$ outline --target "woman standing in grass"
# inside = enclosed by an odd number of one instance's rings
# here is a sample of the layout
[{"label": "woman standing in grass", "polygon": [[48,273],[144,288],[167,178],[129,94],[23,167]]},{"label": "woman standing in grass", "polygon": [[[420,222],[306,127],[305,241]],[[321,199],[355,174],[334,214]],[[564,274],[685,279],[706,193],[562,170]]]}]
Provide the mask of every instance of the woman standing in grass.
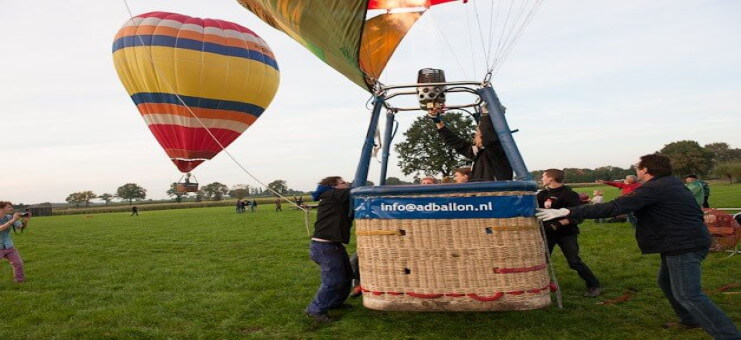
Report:
[{"label": "woman standing in grass", "polygon": [[23,216],[19,213],[14,213],[12,202],[0,201],[0,257],[7,259],[13,268],[14,278],[16,282],[20,283],[25,281],[23,262],[17,249],[15,248],[10,231],[13,227],[18,228],[25,228],[28,224],[30,217],[30,213]]},{"label": "woman standing in grass", "polygon": [[350,291],[353,276],[348,254],[343,244],[348,244],[350,239],[350,231],[353,219],[350,208],[350,185],[338,176],[331,176],[320,181],[316,190],[312,194],[314,201],[319,200],[315,230],[311,239],[310,250],[310,258],[321,267],[321,284],[314,298],[305,311],[308,316],[312,317],[315,321],[324,323],[336,321],[328,315],[328,310],[342,308],[349,305],[344,304]]}]

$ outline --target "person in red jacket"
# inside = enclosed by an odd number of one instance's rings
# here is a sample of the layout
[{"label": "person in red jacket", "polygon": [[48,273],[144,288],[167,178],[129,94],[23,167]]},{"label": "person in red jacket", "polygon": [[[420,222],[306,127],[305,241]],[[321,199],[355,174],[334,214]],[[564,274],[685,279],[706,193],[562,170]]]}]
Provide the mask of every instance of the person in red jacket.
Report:
[{"label": "person in red jacket", "polygon": [[[632,192],[637,188],[641,186],[641,183],[637,181],[636,175],[627,175],[623,181],[607,181],[599,180],[595,182],[599,183],[604,184],[615,187],[621,189],[621,196],[625,196]],[[629,212],[626,214],[628,220],[635,229],[637,224],[637,220],[633,212]]]},{"label": "person in red jacket", "polygon": [[641,183],[637,181],[636,175],[629,175],[622,181],[607,181],[599,180],[595,182],[599,183],[604,184],[611,186],[616,187],[621,189],[621,195],[627,195],[633,191],[637,188],[641,186]]}]

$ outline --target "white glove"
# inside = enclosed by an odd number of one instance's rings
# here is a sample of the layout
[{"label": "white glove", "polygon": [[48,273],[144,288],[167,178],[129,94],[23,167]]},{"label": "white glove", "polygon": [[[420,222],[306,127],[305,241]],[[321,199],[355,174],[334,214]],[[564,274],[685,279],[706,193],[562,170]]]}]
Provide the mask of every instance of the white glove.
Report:
[{"label": "white glove", "polygon": [[565,208],[555,209],[549,209],[537,208],[537,213],[535,214],[538,219],[542,221],[547,221],[551,220],[564,218],[570,214],[569,210]]}]

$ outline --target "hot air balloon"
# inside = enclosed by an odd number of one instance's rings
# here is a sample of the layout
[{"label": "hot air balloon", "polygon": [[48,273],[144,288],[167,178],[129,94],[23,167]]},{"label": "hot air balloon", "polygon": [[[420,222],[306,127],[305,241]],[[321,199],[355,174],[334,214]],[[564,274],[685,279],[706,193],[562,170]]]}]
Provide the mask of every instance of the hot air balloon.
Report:
[{"label": "hot air balloon", "polygon": [[[534,218],[536,185],[526,167],[504,116],[504,109],[491,84],[491,79],[501,61],[509,52],[541,1],[491,1],[491,11],[477,11],[473,19],[483,32],[477,37],[485,45],[485,67],[479,80],[447,81],[444,70],[426,67],[419,71],[416,84],[388,85],[381,83],[380,77],[398,46],[424,13],[445,6],[478,6],[484,1],[410,0],[236,0],[267,23],[284,32],[350,80],[373,94],[373,108],[353,183],[366,183],[375,134],[382,108],[386,110],[386,124],[382,157],[380,186],[352,188],[358,254],[362,279],[363,303],[368,308],[382,310],[429,311],[483,311],[536,309],[549,306],[552,286],[548,275],[546,250],[538,221]],[[498,181],[437,185],[401,186],[385,185],[389,149],[393,136],[395,116],[400,113],[419,111],[439,111],[446,109],[475,110],[474,117],[491,122],[495,140],[511,170]],[[495,22],[505,24],[478,25],[479,14],[496,12]],[[469,24],[444,17],[442,26],[464,26]],[[417,100],[414,106],[400,105],[397,100],[405,97]],[[467,95],[463,100],[452,100],[448,97]],[[436,44],[436,50],[446,50],[445,44]],[[370,11],[383,13],[367,18]]]},{"label": "hot air balloon", "polygon": [[179,14],[163,12],[151,12],[135,16],[126,22],[115,36],[112,49],[115,68],[121,81],[153,134],[168,156],[181,172],[188,173],[204,161],[212,158],[236,139],[260,117],[275,96],[279,82],[279,71],[275,57],[266,42],[248,28],[224,20],[195,18]]}]

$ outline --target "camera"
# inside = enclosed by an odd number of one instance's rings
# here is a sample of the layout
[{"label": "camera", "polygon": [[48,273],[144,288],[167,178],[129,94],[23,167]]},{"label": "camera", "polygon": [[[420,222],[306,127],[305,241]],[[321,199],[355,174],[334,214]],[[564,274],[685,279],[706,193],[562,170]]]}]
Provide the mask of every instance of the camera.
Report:
[{"label": "camera", "polygon": [[27,217],[31,216],[31,212],[22,212],[24,213],[20,213],[20,217]]}]

